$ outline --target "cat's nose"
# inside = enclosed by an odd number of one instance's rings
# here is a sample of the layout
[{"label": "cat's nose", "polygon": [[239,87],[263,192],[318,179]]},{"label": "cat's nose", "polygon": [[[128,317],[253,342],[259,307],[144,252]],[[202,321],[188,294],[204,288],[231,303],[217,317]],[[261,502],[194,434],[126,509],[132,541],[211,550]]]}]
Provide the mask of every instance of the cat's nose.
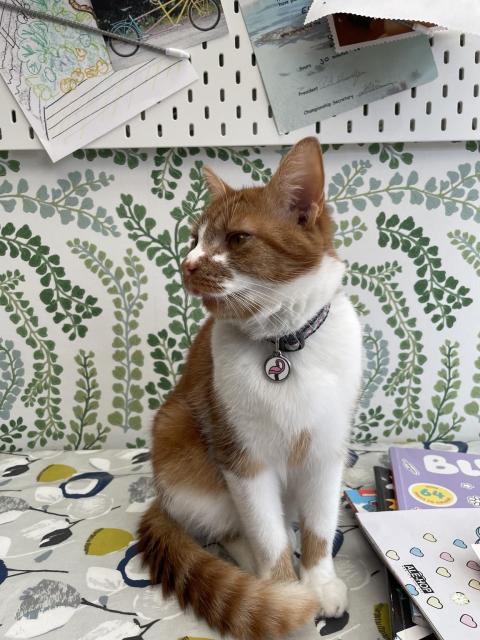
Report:
[{"label": "cat's nose", "polygon": [[198,267],[198,263],[195,261],[187,259],[183,261],[182,266],[183,271],[186,276],[190,276],[196,271]]}]

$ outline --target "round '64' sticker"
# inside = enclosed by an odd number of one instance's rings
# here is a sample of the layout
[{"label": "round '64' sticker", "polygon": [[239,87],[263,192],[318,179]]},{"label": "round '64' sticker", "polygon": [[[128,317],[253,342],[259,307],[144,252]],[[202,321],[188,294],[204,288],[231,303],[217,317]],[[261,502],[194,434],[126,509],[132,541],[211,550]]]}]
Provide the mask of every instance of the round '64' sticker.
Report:
[{"label": "round '64' sticker", "polygon": [[409,493],[414,499],[423,504],[434,507],[449,507],[453,505],[457,502],[457,497],[454,492],[447,488],[440,485],[429,483],[416,483],[409,486]]}]

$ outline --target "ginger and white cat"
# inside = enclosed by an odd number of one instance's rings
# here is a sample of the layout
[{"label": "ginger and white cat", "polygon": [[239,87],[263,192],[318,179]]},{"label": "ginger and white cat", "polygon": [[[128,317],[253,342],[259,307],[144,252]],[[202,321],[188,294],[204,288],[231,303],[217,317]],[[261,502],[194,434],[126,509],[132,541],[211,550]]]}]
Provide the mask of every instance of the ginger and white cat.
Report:
[{"label": "ginger and white cat", "polygon": [[[141,519],[139,545],[153,582],[161,583],[165,594],[175,593],[182,608],[189,606],[217,630],[243,640],[261,640],[281,637],[312,619],[317,612],[328,617],[342,615],[347,605],[347,588],[336,575],[331,553],[337,519],[342,472],[350,428],[361,377],[361,329],[355,312],[341,285],[345,267],[333,249],[332,225],[324,198],[324,172],[320,146],[315,138],[305,138],[290,150],[267,186],[233,190],[209,169],[204,170],[212,199],[193,229],[194,246],[183,263],[185,288],[201,297],[210,315],[192,345],[181,380],[157,414],[153,428],[153,467],[158,497]],[[328,315],[314,333],[306,336],[303,349],[286,354],[292,367],[289,377],[281,381],[270,380],[263,365],[275,349],[275,339],[300,331],[325,308]],[[222,543],[243,570],[212,555],[196,541],[199,535]],[[289,531],[292,520],[301,522],[301,564],[298,578],[293,567]]]}]

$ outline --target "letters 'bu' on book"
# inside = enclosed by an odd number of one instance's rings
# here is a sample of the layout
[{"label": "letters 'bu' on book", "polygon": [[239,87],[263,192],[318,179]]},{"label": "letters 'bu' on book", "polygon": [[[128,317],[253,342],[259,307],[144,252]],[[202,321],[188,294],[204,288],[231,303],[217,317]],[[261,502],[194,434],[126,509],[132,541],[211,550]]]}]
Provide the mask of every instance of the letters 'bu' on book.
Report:
[{"label": "letters 'bu' on book", "polygon": [[452,507],[462,508],[475,507],[480,507],[480,455],[448,451],[439,451],[411,448],[391,447],[390,452],[396,495],[399,509],[430,509]]}]

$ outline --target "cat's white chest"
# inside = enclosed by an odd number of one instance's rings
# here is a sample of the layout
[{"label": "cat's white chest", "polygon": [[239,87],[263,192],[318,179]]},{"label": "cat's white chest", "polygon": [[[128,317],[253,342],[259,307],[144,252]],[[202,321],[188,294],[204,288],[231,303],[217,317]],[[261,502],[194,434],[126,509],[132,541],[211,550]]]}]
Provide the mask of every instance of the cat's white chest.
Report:
[{"label": "cat's white chest", "polygon": [[214,363],[214,382],[216,395],[243,444],[253,450],[261,449],[265,455],[280,458],[295,436],[305,430],[322,432],[327,441],[332,435],[330,428],[337,419],[337,414],[351,411],[358,390],[360,375],[361,336],[358,320],[348,300],[342,296],[332,307],[329,317],[323,326],[307,340],[303,350],[286,354],[291,366],[289,376],[282,380],[272,381],[265,372],[265,363],[273,354],[275,345],[266,341],[252,341],[235,327],[225,322],[216,322],[212,334],[212,348]]}]

